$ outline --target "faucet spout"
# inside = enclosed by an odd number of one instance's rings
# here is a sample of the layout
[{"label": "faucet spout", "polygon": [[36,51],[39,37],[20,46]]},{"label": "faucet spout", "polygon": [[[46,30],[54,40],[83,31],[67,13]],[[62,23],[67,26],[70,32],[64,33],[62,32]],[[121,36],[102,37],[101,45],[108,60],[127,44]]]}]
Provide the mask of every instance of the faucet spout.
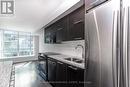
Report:
[{"label": "faucet spout", "polygon": [[79,47],[83,48],[82,49],[82,58],[84,59],[85,58],[84,51],[84,46],[80,44],[79,44],[74,48],[77,49]]}]

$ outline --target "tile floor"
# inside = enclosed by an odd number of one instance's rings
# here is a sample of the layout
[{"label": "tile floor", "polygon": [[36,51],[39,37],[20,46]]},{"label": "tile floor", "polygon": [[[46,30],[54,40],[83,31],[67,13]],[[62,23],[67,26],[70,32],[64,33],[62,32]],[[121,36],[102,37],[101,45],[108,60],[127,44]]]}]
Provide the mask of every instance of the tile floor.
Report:
[{"label": "tile floor", "polygon": [[52,87],[50,84],[46,82],[38,75],[37,62],[23,62],[25,63],[21,63],[15,64],[15,87]]}]

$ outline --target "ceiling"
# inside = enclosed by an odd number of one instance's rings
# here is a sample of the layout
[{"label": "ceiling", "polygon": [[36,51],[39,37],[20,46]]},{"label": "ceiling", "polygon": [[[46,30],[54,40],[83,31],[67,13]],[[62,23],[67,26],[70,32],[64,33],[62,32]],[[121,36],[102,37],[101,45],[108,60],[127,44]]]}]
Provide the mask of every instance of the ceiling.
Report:
[{"label": "ceiling", "polygon": [[58,16],[71,7],[75,4],[81,0],[15,0],[15,13],[14,15],[10,15],[9,17],[9,15],[5,16],[6,15],[0,15],[0,29],[14,30],[18,31],[22,31],[33,32],[41,28],[47,24],[52,20]]}]

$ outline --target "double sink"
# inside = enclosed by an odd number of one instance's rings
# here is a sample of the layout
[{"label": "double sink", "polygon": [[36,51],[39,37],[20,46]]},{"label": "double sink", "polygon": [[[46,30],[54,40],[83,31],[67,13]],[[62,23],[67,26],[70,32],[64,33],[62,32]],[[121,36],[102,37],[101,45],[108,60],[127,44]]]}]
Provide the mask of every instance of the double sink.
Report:
[{"label": "double sink", "polygon": [[70,61],[81,64],[82,63],[84,63],[84,60],[76,58],[72,58],[71,57],[67,58],[64,58],[65,60]]},{"label": "double sink", "polygon": [[[64,60],[74,62],[80,64],[84,63],[84,59],[82,59],[74,57],[67,57],[65,58],[64,59]],[[46,55],[62,55],[59,53],[47,52],[43,53]]]}]

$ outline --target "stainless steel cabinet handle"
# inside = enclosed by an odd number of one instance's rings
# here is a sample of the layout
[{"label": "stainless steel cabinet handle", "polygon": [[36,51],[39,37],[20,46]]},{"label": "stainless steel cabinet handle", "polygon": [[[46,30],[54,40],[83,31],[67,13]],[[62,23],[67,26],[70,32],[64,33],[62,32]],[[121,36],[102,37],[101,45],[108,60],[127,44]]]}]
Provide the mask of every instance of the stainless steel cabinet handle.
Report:
[{"label": "stainless steel cabinet handle", "polygon": [[73,38],[76,40],[83,39],[81,37],[79,38]]},{"label": "stainless steel cabinet handle", "polygon": [[56,63],[62,64],[64,63],[58,62]]},{"label": "stainless steel cabinet handle", "polygon": [[83,20],[80,20],[75,22],[72,24],[77,24],[83,22]]},{"label": "stainless steel cabinet handle", "polygon": [[60,28],[56,30],[58,30],[58,31],[63,29],[64,28]]},{"label": "stainless steel cabinet handle", "polygon": [[70,68],[74,70],[76,70],[78,69],[72,66],[67,66]]}]

